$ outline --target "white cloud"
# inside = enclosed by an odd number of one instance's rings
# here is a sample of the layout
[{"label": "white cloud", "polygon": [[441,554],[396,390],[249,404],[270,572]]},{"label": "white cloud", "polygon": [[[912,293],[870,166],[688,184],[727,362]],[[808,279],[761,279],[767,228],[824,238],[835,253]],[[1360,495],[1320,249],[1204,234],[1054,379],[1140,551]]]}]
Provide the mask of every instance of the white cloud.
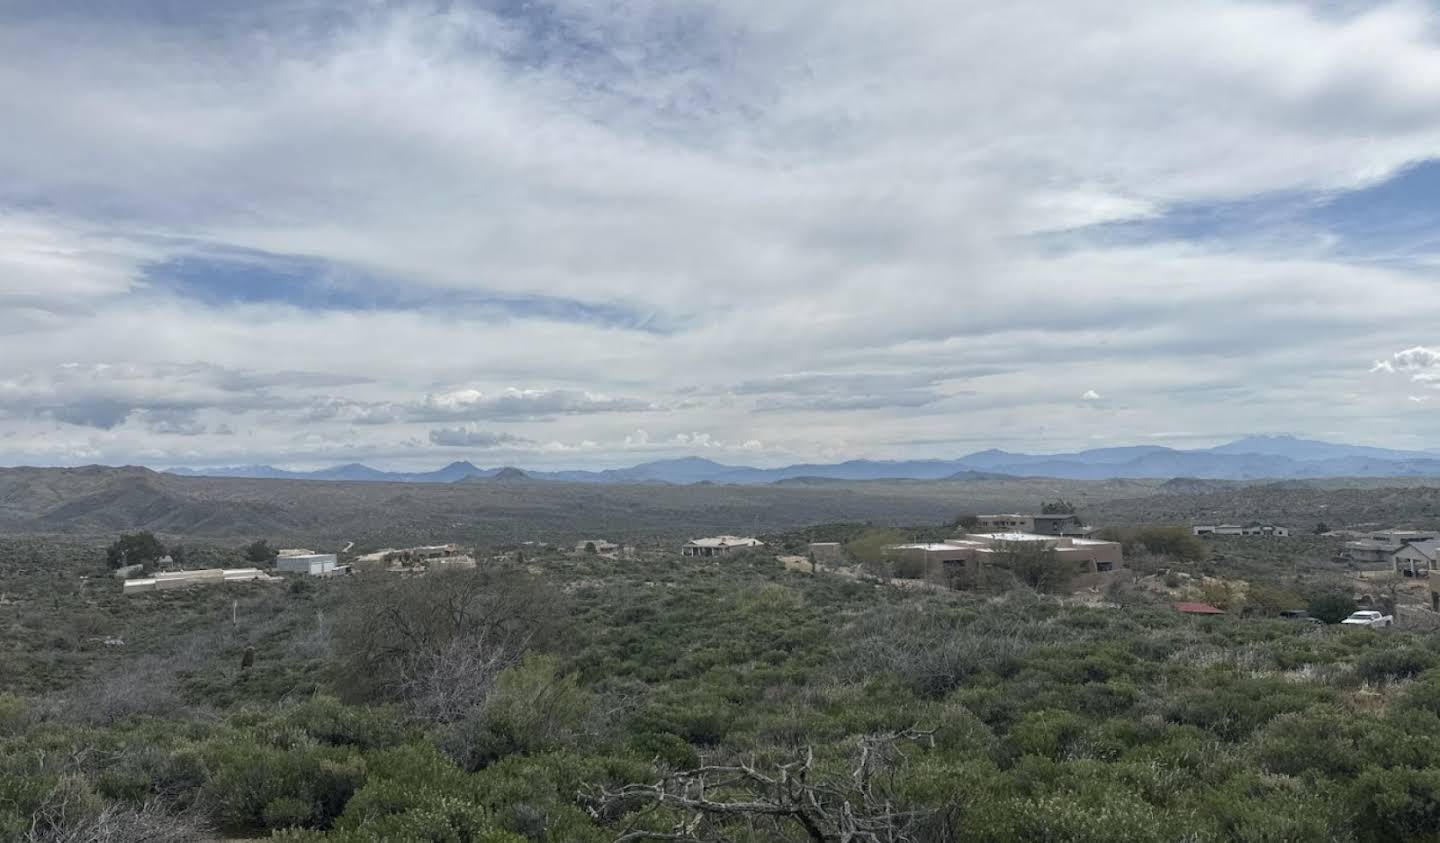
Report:
[{"label": "white cloud", "polygon": [[456,427],[430,430],[428,438],[433,445],[443,446],[488,449],[527,444],[529,440],[507,433],[478,430],[471,427]]},{"label": "white cloud", "polygon": [[641,412],[655,409],[651,404],[634,399],[618,398],[586,391],[521,389],[510,388],[496,394],[489,394],[472,388],[426,395],[422,405],[410,410],[412,414],[426,420],[449,418],[503,419],[541,419],[557,415],[611,412]]},{"label": "white cloud", "polygon": [[1097,401],[1101,399],[1101,396],[1096,390],[1090,389],[1082,393],[1080,397],[1082,401]]},{"label": "white cloud", "polygon": [[1440,351],[1422,346],[1418,346],[1395,353],[1389,360],[1378,361],[1375,365],[1375,370],[1388,372],[1399,371],[1415,371],[1434,368],[1440,364]]}]

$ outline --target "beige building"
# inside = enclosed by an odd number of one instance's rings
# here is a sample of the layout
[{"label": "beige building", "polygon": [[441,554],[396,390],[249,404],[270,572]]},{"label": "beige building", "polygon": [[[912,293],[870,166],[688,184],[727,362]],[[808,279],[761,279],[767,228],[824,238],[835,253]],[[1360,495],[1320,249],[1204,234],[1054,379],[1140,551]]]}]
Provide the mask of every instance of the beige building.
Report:
[{"label": "beige building", "polygon": [[278,582],[280,578],[271,576],[256,568],[243,568],[241,569],[206,569],[187,571],[161,572],[152,577],[125,580],[122,587],[122,594],[128,594],[175,589],[192,585],[214,585],[235,582]]},{"label": "beige building", "polygon": [[1223,524],[1213,525],[1194,526],[1193,531],[1196,536],[1254,536],[1287,537],[1291,534],[1289,529],[1281,526],[1256,524],[1250,525]]},{"label": "beige building", "polygon": [[977,515],[978,524],[977,531],[982,533],[1007,532],[1082,538],[1087,537],[1093,533],[1094,529],[1083,524],[1078,516],[1071,514],[1012,514]]},{"label": "beige building", "polygon": [[927,571],[941,571],[946,580],[952,583],[973,579],[984,569],[991,567],[1004,567],[1006,556],[1018,547],[1040,547],[1053,552],[1057,564],[1071,566],[1076,586],[1097,585],[1109,580],[1111,573],[1125,569],[1121,544],[1114,542],[1020,532],[968,534],[941,542],[898,545],[888,548],[898,556],[922,561]]},{"label": "beige building", "polygon": [[707,558],[726,555],[733,552],[759,548],[764,546],[763,542],[751,537],[726,536],[693,539],[682,546],[682,555],[688,557],[703,557]]},{"label": "beige building", "polygon": [[619,554],[622,549],[621,545],[602,539],[592,539],[579,542],[575,545],[574,553],[579,554],[596,554],[604,556],[614,556]]}]

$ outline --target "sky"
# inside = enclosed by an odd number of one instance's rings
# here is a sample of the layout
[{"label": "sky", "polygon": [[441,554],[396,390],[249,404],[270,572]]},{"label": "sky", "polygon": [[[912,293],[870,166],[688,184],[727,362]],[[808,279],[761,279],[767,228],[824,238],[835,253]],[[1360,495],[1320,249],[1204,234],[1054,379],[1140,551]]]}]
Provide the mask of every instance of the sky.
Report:
[{"label": "sky", "polygon": [[1037,452],[1131,444],[1201,447],[1249,434],[1278,433],[1401,448],[1440,446],[1440,2],[1205,0],[892,0],[882,3],[787,0],[497,0],[493,2],[8,0],[0,19],[0,464],[276,465],[301,468],[352,462],[418,469],[465,458],[480,465],[599,468],[690,454],[754,466],[861,458],[952,457],[991,447]]}]

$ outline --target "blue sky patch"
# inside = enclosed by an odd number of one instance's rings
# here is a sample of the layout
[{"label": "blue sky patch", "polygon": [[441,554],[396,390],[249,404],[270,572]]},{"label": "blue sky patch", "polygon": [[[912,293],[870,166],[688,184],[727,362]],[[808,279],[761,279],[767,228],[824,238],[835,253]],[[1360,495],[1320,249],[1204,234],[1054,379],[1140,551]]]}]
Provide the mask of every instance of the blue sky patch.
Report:
[{"label": "blue sky patch", "polygon": [[538,319],[591,324],[661,334],[674,330],[653,312],[644,312],[614,303],[587,302],[551,296],[502,294],[483,290],[432,288],[397,281],[314,258],[276,255],[250,250],[226,248],[199,254],[182,255],[151,264],[144,271],[149,290],[219,307],[272,302],[310,310],[412,310],[523,319]]},{"label": "blue sky patch", "polygon": [[1155,218],[1101,225],[1049,236],[1043,239],[1061,249],[1100,245],[1122,246],[1177,241],[1292,253],[1319,252],[1339,260],[1413,267],[1440,253],[1440,161],[1430,160],[1407,167],[1384,181],[1363,189],[1337,194],[1290,192],[1263,195],[1230,202],[1185,204],[1173,206]]}]

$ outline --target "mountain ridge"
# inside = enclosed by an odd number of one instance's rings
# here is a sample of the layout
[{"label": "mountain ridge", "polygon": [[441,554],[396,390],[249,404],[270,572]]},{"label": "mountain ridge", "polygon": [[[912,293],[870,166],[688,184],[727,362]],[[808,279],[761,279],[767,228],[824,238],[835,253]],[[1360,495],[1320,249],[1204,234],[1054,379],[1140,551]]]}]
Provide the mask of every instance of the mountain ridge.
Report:
[{"label": "mountain ridge", "polygon": [[547,471],[510,467],[481,468],[468,461],[457,461],[434,471],[389,472],[354,463],[309,472],[285,470],[263,465],[165,469],[168,473],[191,476],[427,483],[446,483],[504,475],[503,479],[552,480],[587,483],[662,483],[682,485],[701,483],[756,485],[797,479],[855,481],[897,479],[927,480],[983,475],[1091,480],[1116,478],[1159,479],[1182,477],[1203,480],[1312,479],[1322,477],[1440,477],[1440,453],[1344,444],[1279,435],[1247,437],[1206,449],[1177,449],[1154,445],[1120,446],[1050,454],[1026,454],[991,448],[954,459],[876,460],[859,459],[829,464],[805,463],[773,468],[730,465],[695,456],[646,462],[625,468]]}]

